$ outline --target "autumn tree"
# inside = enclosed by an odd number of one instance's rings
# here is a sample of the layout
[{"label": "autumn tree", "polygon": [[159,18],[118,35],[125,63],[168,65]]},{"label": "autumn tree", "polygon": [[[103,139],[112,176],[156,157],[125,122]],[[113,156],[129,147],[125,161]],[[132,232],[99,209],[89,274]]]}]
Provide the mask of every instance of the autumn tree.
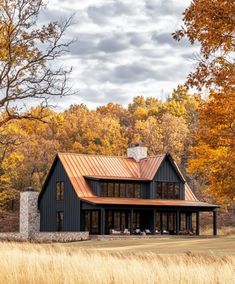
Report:
[{"label": "autumn tree", "polygon": [[[10,200],[17,196],[19,191],[21,191],[30,185],[37,189],[41,189],[43,183],[48,172],[50,166],[55,155],[59,150],[59,143],[57,140],[57,130],[60,122],[58,114],[48,109],[44,109],[43,112],[44,122],[24,119],[18,120],[12,120],[6,124],[5,124],[2,132],[0,132],[0,154],[0,209],[4,209]],[[39,111],[41,114],[41,107],[29,110],[33,117],[37,117]]]},{"label": "autumn tree", "polygon": [[198,63],[196,70],[189,74],[187,83],[192,86],[196,86],[200,89],[205,86],[215,88],[234,88],[235,80],[234,50],[235,48],[235,2],[232,0],[194,0],[183,14],[184,27],[174,33],[173,35],[175,39],[179,40],[183,37],[187,37],[193,45],[197,40],[201,46],[201,58]]},{"label": "autumn tree", "polygon": [[[135,126],[137,134],[138,134],[137,139],[143,143],[148,147],[148,154],[153,155],[170,152],[175,159],[180,162],[184,150],[184,146],[187,140],[187,136],[189,131],[184,118],[180,117],[176,117],[168,113],[166,113],[159,119],[150,116],[146,121],[137,121]],[[133,142],[138,142],[137,140]]]},{"label": "autumn tree", "polygon": [[62,118],[63,122],[59,131],[58,140],[62,146],[61,145],[61,149],[65,151],[72,151],[80,153],[93,154],[118,155],[123,155],[126,149],[127,145],[127,139],[123,137],[122,138],[121,127],[118,119],[110,117],[110,115],[105,116],[98,112],[89,110],[83,105],[78,105],[76,106],[71,106],[69,110],[62,114]]},{"label": "autumn tree", "polygon": [[198,63],[196,70],[188,75],[187,85],[195,86],[200,90],[204,87],[208,88],[209,95],[207,99],[201,102],[199,109],[199,129],[197,134],[198,144],[192,150],[195,156],[191,161],[189,169],[192,173],[199,174],[209,186],[208,189],[216,198],[220,202],[227,205],[233,205],[235,202],[234,187],[235,181],[234,179],[235,175],[234,171],[235,167],[234,155],[235,145],[235,71],[234,57],[235,45],[235,2],[231,0],[216,0],[212,1],[206,0],[193,0],[184,13],[184,26],[173,35],[178,41],[183,37],[187,37],[192,44],[197,40],[201,45],[201,58]]},{"label": "autumn tree", "polygon": [[68,70],[56,64],[58,58],[66,52],[71,42],[66,42],[62,39],[71,22],[71,18],[61,23],[55,22],[51,22],[46,25],[40,25],[38,18],[40,12],[44,6],[43,0],[0,0],[0,113],[5,113],[0,118],[0,127],[7,123],[10,119],[32,118],[32,114],[26,111],[24,107],[28,102],[34,100],[43,107],[48,106],[48,101],[51,96],[63,96],[69,93],[70,89],[67,84],[68,73],[72,70]]}]

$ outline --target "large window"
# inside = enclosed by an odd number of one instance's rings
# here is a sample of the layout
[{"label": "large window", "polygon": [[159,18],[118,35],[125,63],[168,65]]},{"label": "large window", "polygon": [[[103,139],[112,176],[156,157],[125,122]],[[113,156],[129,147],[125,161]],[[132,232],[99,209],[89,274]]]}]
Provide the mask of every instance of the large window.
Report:
[{"label": "large window", "polygon": [[141,198],[141,184],[135,183],[117,183],[119,182],[114,183],[106,182],[102,182],[101,185],[101,197],[112,197],[131,198]]},{"label": "large window", "polygon": [[95,210],[88,210],[84,211],[84,229],[85,231],[89,231],[92,234],[98,234],[99,232],[99,211]]},{"label": "large window", "polygon": [[61,212],[57,212],[57,231],[63,231],[64,223],[64,212],[60,211]]},{"label": "large window", "polygon": [[63,181],[59,181],[57,182],[56,183],[56,200],[63,200],[64,198],[64,183]]},{"label": "large window", "polygon": [[158,199],[180,199],[180,188],[179,183],[175,182],[156,182],[155,185],[155,197]]}]

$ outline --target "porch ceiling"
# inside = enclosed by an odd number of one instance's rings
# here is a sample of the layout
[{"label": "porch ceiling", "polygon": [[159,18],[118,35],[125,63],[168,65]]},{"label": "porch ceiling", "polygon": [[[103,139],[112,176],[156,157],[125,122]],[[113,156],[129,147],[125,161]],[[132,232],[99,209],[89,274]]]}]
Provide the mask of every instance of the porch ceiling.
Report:
[{"label": "porch ceiling", "polygon": [[197,201],[177,200],[167,200],[151,199],[131,198],[112,198],[92,197],[84,197],[86,198],[81,198],[81,200],[90,203],[94,204],[117,205],[130,205],[157,206],[172,206],[193,207],[198,207],[217,208],[220,206],[216,205]]}]

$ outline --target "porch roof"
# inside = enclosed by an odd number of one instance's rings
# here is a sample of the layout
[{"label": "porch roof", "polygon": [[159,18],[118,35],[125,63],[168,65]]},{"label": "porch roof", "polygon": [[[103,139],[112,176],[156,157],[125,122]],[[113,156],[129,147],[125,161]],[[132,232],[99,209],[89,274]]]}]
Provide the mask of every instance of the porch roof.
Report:
[{"label": "porch roof", "polygon": [[197,201],[179,200],[171,200],[163,199],[165,200],[157,199],[153,199],[131,198],[119,198],[99,197],[83,197],[85,198],[81,198],[81,200],[92,204],[116,205],[132,205],[141,206],[139,205],[146,206],[155,206],[184,207],[195,207],[213,208],[218,208],[221,206],[217,205],[211,204],[204,202]]}]

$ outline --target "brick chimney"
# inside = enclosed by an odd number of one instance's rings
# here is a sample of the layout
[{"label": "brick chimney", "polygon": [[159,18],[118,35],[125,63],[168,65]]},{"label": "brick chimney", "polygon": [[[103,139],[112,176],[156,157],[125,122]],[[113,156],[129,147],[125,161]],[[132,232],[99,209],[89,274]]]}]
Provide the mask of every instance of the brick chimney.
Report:
[{"label": "brick chimney", "polygon": [[133,158],[138,162],[142,159],[147,157],[147,147],[145,147],[139,144],[134,144],[136,145],[130,145],[127,149],[127,155],[129,158]]}]

